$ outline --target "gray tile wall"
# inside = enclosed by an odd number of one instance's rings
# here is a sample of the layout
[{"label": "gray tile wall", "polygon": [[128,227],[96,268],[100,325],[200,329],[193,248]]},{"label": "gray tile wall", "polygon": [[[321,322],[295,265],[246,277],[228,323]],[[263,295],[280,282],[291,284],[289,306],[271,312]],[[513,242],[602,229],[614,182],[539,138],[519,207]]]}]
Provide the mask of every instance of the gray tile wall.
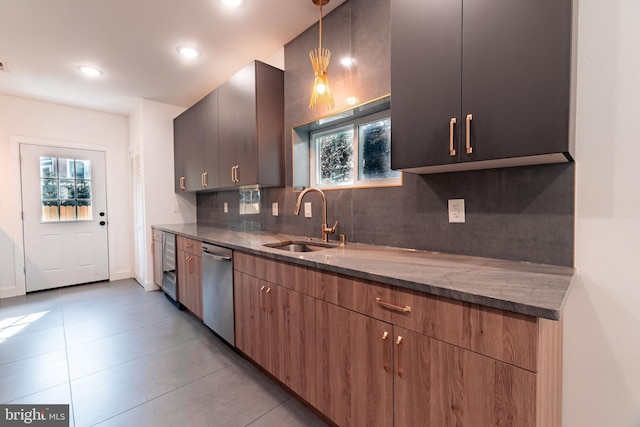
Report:
[{"label": "gray tile wall", "polygon": [[[329,223],[340,220],[338,232],[346,235],[347,241],[569,266],[573,266],[575,164],[571,163],[430,175],[404,174],[403,187],[327,191]],[[198,194],[198,222],[207,225],[229,226],[317,237],[321,235],[321,206],[319,196],[308,194],[304,200],[313,202],[313,218],[295,217],[293,211],[297,195],[292,189],[291,128],[330,113],[326,111],[311,111],[308,106],[313,74],[308,54],[318,44],[318,29],[316,24],[285,46],[285,119],[286,187],[262,190],[262,214],[249,216],[238,214],[238,191]],[[329,80],[336,103],[335,111],[345,109],[346,96],[357,96],[361,103],[390,93],[390,63],[389,0],[349,0],[323,19],[323,45],[332,51]],[[466,224],[448,224],[447,199],[464,198],[466,207]],[[356,66],[348,70],[340,66],[339,61],[344,56],[356,57]],[[271,215],[271,202],[278,202],[280,211],[277,217]],[[223,214],[223,202],[229,203],[229,214]]]}]

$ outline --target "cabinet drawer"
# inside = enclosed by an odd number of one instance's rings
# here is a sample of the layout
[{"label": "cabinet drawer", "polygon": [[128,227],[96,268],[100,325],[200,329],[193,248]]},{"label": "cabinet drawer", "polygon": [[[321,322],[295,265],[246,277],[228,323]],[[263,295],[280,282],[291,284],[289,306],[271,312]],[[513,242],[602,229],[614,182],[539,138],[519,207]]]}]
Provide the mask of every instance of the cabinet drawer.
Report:
[{"label": "cabinet drawer", "polygon": [[319,273],[316,287],[318,298],[445,342],[533,371],[537,371],[538,337],[538,318],[513,313],[394,287],[330,273]]},{"label": "cabinet drawer", "polygon": [[184,236],[177,236],[176,241],[178,249],[193,255],[201,256],[202,247],[202,243],[199,241],[183,237]]},{"label": "cabinet drawer", "polygon": [[234,269],[274,284],[282,286],[310,296],[315,296],[316,273],[313,269],[288,263],[260,257],[240,252],[234,252]]}]

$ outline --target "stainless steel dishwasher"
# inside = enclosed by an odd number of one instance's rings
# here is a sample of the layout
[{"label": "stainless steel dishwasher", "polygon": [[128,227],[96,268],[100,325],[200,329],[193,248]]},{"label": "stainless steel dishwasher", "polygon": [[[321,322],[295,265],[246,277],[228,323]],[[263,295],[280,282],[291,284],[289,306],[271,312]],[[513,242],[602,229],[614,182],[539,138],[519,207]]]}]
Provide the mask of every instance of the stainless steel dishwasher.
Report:
[{"label": "stainless steel dishwasher", "polygon": [[235,346],[234,319],[234,304],[233,281],[232,250],[210,244],[202,243],[202,284],[203,306],[203,322],[216,333],[230,344]]}]

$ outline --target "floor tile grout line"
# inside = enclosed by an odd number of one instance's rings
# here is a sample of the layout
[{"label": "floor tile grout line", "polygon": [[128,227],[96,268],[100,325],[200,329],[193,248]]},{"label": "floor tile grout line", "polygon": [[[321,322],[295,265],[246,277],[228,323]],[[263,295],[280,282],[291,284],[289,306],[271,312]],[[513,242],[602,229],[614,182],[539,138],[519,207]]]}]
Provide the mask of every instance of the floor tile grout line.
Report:
[{"label": "floor tile grout line", "polygon": [[267,415],[291,400],[294,397],[290,396],[289,398],[284,400],[274,407],[270,409],[258,417],[254,419],[244,426],[245,427],[249,427],[256,422]]},{"label": "floor tile grout line", "polygon": [[8,404],[17,400],[26,398],[27,397],[35,395],[61,386],[65,384],[69,383],[69,381],[65,381],[58,384],[53,385],[37,391],[20,396],[11,399],[11,400],[4,402],[0,402],[0,404]]},{"label": "floor tile grout line", "polygon": [[121,334],[130,332],[142,329],[149,327],[157,326],[159,324],[164,323],[170,321],[170,320],[161,321],[152,323],[142,326],[124,330],[107,335],[97,338],[82,342],[71,344],[70,347],[74,347],[87,344],[104,339],[114,337]]},{"label": "floor tile grout line", "polygon": [[46,353],[37,354],[19,359],[12,360],[7,362],[0,363],[0,367],[6,365],[10,365],[8,364],[23,362],[33,358],[45,356],[45,355],[57,352],[64,350],[66,351],[66,348],[59,348],[59,349],[46,352]]},{"label": "floor tile grout line", "polygon": [[228,364],[223,366],[200,377],[192,380],[177,387],[171,390],[165,392],[145,401],[138,404],[128,409],[108,417],[98,422],[91,425],[90,427],[92,427],[100,424],[131,411],[141,406],[143,406],[160,398],[169,394],[173,393],[194,383],[229,368],[232,364]]},{"label": "floor tile grout line", "polygon": [[198,339],[198,337],[195,337],[176,344],[174,344],[162,348],[145,354],[108,367],[76,378],[70,379],[70,381],[77,381],[108,370],[128,364],[139,360],[156,354],[173,348],[187,344]]},{"label": "floor tile grout line", "polygon": [[69,410],[72,415],[73,423],[73,427],[75,427],[76,421],[75,410],[75,406],[73,403],[73,390],[71,386],[71,372],[70,368],[68,348],[66,336],[66,328],[64,307],[61,307],[61,311],[63,332],[64,344],[65,354],[67,365],[67,372],[68,384],[70,400],[70,406]]}]

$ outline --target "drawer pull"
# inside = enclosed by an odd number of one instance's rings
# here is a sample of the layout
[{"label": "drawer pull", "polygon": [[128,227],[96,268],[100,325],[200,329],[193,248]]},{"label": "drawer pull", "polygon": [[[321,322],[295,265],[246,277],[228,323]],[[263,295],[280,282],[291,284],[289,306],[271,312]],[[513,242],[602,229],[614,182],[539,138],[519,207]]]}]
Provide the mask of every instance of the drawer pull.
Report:
[{"label": "drawer pull", "polygon": [[395,305],[382,301],[381,298],[377,297],[376,296],[376,300],[377,304],[385,308],[401,312],[410,313],[412,310],[410,306],[406,306],[406,304],[404,307]]}]

